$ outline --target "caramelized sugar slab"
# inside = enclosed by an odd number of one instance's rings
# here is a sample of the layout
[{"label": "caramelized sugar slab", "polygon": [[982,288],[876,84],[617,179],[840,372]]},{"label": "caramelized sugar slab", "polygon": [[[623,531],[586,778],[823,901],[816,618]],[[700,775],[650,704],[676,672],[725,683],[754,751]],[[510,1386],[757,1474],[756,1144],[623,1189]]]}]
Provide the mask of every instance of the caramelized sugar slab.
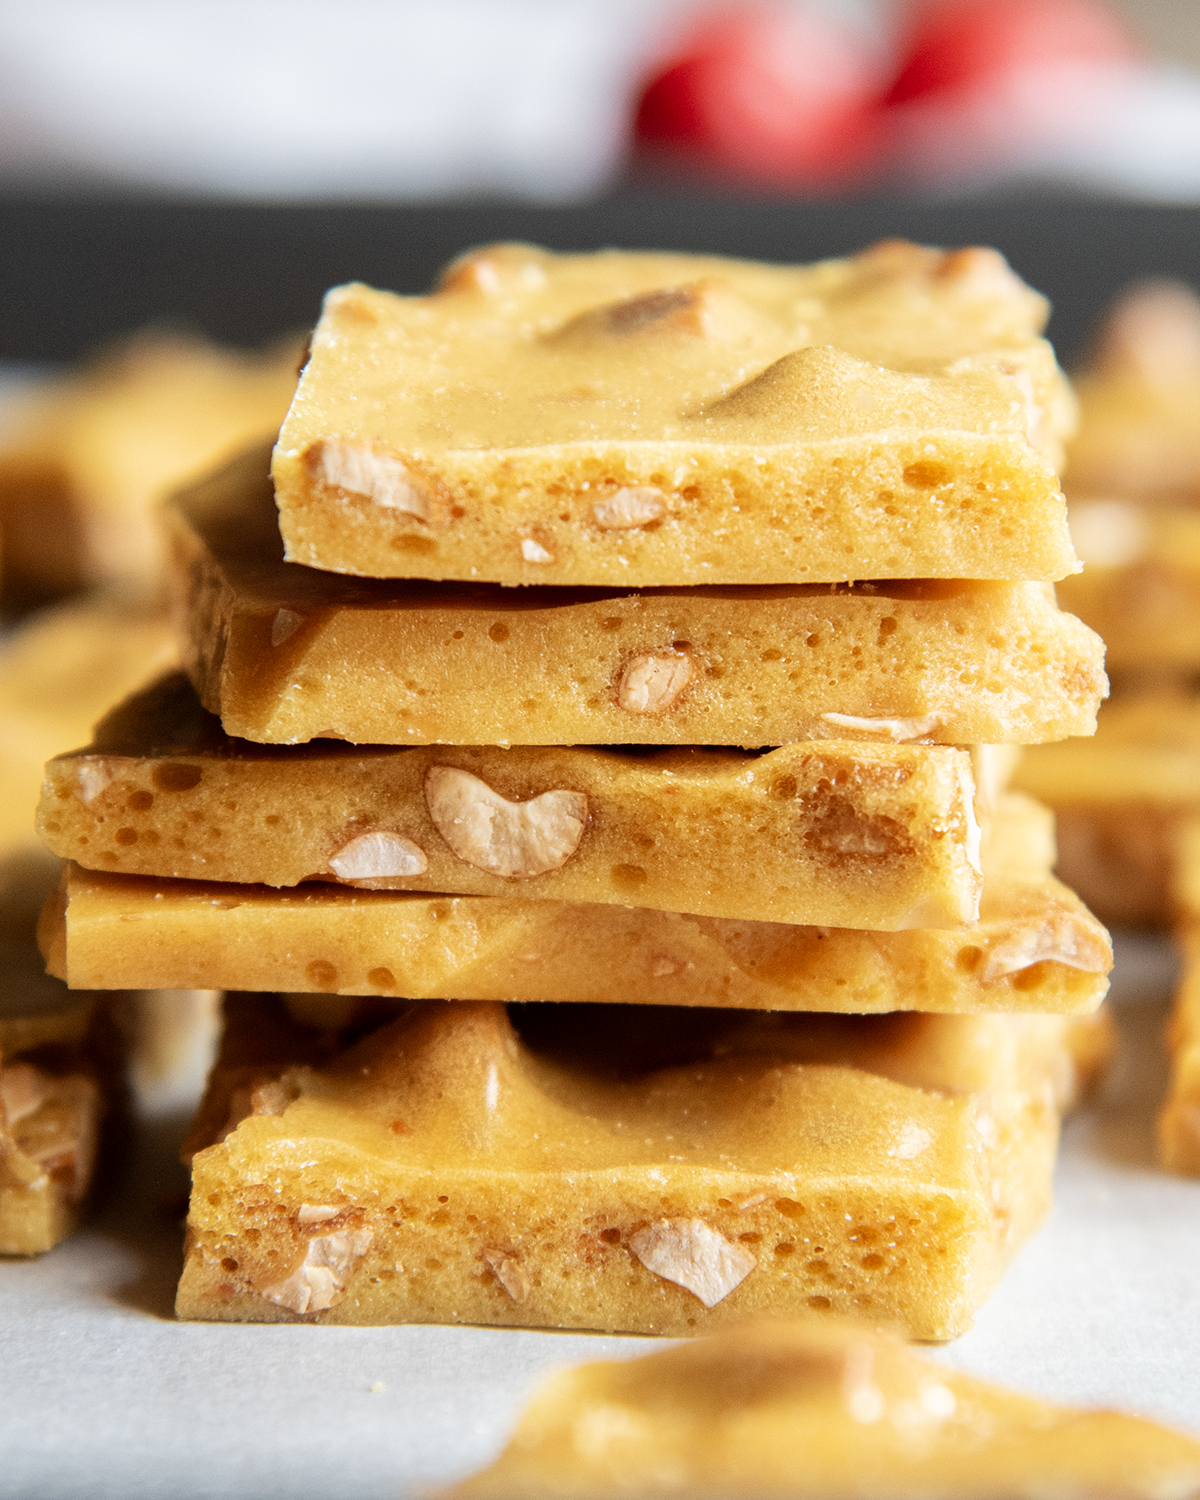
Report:
[{"label": "caramelized sugar slab", "polygon": [[1102,635],[1107,646],[1107,660],[1116,675],[1125,676],[1153,669],[1195,673],[1200,664],[1200,515],[1194,506],[1150,506],[1127,500],[1107,498],[1072,503],[1070,510],[1072,532],[1087,569],[1081,575],[1061,581],[1060,602]]},{"label": "caramelized sugar slab", "polygon": [[938,581],[634,591],[359,580],[284,563],[266,451],[258,448],[175,498],[168,510],[180,601],[180,653],[202,699],[230,733],[263,742],[294,743],[327,736],[362,743],[665,743],[775,745],[814,737],[969,744],[1032,741],[1091,733],[1104,682],[1102,642],[1057,608],[1043,585]]},{"label": "caramelized sugar slab", "polygon": [[1200,1486],[1200,1442],[1145,1420],[1111,1412],[1070,1409],[1022,1396],[938,1366],[870,1325],[809,1318],[803,1321],[753,1323],[640,1359],[591,1363],[550,1376],[534,1394],[507,1448],[494,1464],[454,1488],[456,1500],[508,1497],[701,1496],[917,1497],[938,1494],[994,1500],[1001,1496],[1053,1494],[1067,1500],[1146,1500],[1194,1494]]},{"label": "caramelized sugar slab", "polygon": [[434,998],[644,1002],[763,1009],[875,1012],[898,1010],[1088,1012],[1101,1003],[1112,958],[1108,935],[1071,892],[1048,873],[1054,858],[1053,823],[1046,811],[1016,793],[1001,797],[982,848],[984,879],[980,920],[962,929],[920,929],[891,934],[690,916],[617,905],[350,891],[312,884],[296,892],[86,872],[72,866],[61,897],[47,908],[43,944],[54,971],[90,986],[192,988],[210,984],[240,990],[318,989],[330,993]]},{"label": "caramelized sugar slab", "polygon": [[34,819],[45,760],[65,748],[84,741],[97,719],[117,701],[175,662],[165,609],[125,597],[95,595],[41,612],[17,627],[0,648],[0,788],[0,848],[36,847]]},{"label": "caramelized sugar slab", "polygon": [[1194,415],[1200,407],[1200,298],[1183,283],[1157,281],[1135,286],[1112,308],[1092,364],[1075,377],[1080,398],[1080,426],[1070,449],[1067,477],[1071,496],[1129,499],[1138,502],[1193,505],[1200,497],[1200,439]]},{"label": "caramelized sugar slab", "polygon": [[57,874],[56,862],[30,852],[11,854],[0,864],[0,1255],[33,1255],[51,1248],[74,1229],[91,1191],[103,1133],[112,1127],[122,1105],[122,1045],[102,996],[72,991],[44,971],[33,934],[41,901]]},{"label": "caramelized sugar slab", "polygon": [[893,243],[842,261],[788,268],[704,257],[616,252],[558,257],[532,246],[492,246],[457,262],[431,297],[403,298],[356,284],[331,291],[272,463],[288,560],[355,575],[618,586],[840,581],[860,577],[1060,578],[1076,568],[1054,470],[1074,414],[1069,391],[1040,332],[1047,309],[991,250],[946,253]]},{"label": "caramelized sugar slab", "polygon": [[289,748],[257,746],[227,738],[182,677],[170,677],[126,702],[98,726],[93,746],[49,762],[38,827],[49,848],[90,867],[127,873],[293,886],[312,879],[378,888],[525,896],[637,905],[712,915],[886,929],[956,925],[977,915],[981,881],[971,762],[965,751],[940,746],[883,746],[834,740],[788,746],[757,756],[734,750],[519,747],[354,748],[334,741]]},{"label": "caramelized sugar slab", "polygon": [[1162,927],[1168,924],[1176,907],[1175,881],[1182,873],[1176,859],[1176,842],[1185,823],[1200,803],[1200,699],[1182,692],[1152,691],[1120,696],[1100,715],[1097,738],[1085,743],[1034,747],[1025,753],[1014,777],[1016,784],[1052,807],[1057,815],[1059,849],[1058,874],[1105,920],[1115,925]]},{"label": "caramelized sugar slab", "polygon": [[[1073,1053],[1092,1054],[1097,1023],[1050,1017],[811,1017],[577,1007],[527,1007],[511,1020],[500,1005],[420,1002],[340,1053],[341,1038],[301,1028],[294,1043],[279,1003],[244,996],[230,1001],[230,1033],[188,1148],[194,1153],[188,1253],[177,1306],[181,1316],[249,1321],[482,1322],[685,1334],[755,1312],[858,1310],[930,1339],[962,1330],[1047,1204],[1059,1114],[1079,1081]],[[353,1032],[373,1019],[352,1013],[338,1018]]]}]

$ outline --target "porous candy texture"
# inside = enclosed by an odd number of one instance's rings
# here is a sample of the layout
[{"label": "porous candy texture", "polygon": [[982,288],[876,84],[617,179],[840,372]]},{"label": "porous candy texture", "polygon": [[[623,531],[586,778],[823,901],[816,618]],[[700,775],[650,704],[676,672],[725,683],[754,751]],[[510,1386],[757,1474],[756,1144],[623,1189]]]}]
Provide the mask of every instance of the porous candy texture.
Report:
[{"label": "porous candy texture", "polygon": [[884,929],[951,926],[976,917],[982,881],[971,758],[957,748],[830,741],[789,745],[757,756],[726,749],[610,750],[580,747],[354,747],[328,742],[293,748],[260,747],[229,739],[199,705],[185,679],[172,677],[130,700],[100,725],[91,749],[55,758],[47,767],[39,830],[54,852],[96,868],[126,873],[293,886],[309,880],[339,881],[374,888],[523,896],[645,906],[710,915]]},{"label": "porous candy texture", "polygon": [[265,451],[256,449],[174,498],[170,507],[181,658],[203,702],[231,734],[266,743],[298,743],[321,737],[380,744],[728,744],[755,747],[831,738],[959,744],[1035,742],[1092,732],[1105,683],[1101,640],[1060,609],[1043,585],[942,580],[637,591],[352,579],[284,562]]},{"label": "porous candy texture", "polygon": [[754,1312],[857,1311],[928,1339],[961,1332],[1047,1204],[1061,1106],[1075,1090],[1069,1029],[1081,1023],[1053,1017],[741,1017],[698,1011],[683,1028],[679,1011],[624,1010],[619,1028],[603,1007],[536,1007],[522,1016],[523,1039],[498,1005],[420,1003],[337,1057],[335,1038],[307,1030],[290,1043],[278,1012],[262,1020],[263,1000],[235,1000],[229,1038],[189,1146],[195,1152],[187,1259],[177,1302],[180,1316],[250,1321],[473,1322],[686,1334]]},{"label": "porous candy texture", "polygon": [[846,260],[783,268],[705,257],[614,252],[558,257],[529,246],[492,246],[453,264],[431,297],[403,298],[357,285],[332,290],[274,456],[273,472],[288,560],[362,576],[612,586],[822,582],[864,578],[1058,579],[1076,569],[1055,470],[1074,407],[1041,330],[1047,309],[992,250],[942,252],[891,241]]},{"label": "porous candy texture", "polygon": [[438,998],[652,1003],[696,1006],[875,1013],[911,1009],[935,1012],[1027,1011],[1085,1013],[1094,1010],[1107,990],[1112,948],[1104,928],[1050,872],[1055,854],[1050,814],[1018,793],[1000,797],[982,847],[984,882],[979,921],[959,929],[915,929],[894,933],[708,918],[612,904],[532,901],[519,896],[464,897],[353,891],[313,882],[296,891],[106,874],[70,867],[60,900],[46,909],[43,944],[53,971],[79,984],[98,987],[197,988],[203,980],[227,989]]}]

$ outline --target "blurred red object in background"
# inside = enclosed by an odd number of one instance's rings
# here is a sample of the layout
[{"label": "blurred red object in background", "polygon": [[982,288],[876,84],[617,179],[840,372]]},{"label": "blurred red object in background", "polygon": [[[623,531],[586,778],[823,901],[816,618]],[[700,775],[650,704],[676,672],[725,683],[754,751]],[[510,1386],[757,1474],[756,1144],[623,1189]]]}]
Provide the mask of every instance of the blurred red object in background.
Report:
[{"label": "blurred red object in background", "polygon": [[916,0],[902,20],[896,76],[886,98],[894,165],[901,173],[938,185],[957,185],[1039,165],[1097,135],[1106,114],[1143,66],[1142,53],[1122,18],[1100,0]]},{"label": "blurred red object in background", "polygon": [[834,188],[860,180],[874,165],[881,141],[878,105],[884,84],[877,56],[865,39],[827,15],[788,4],[738,6],[709,14],[694,27],[645,86],[638,104],[635,129],[640,143],[703,171],[777,186]]},{"label": "blurred red object in background", "polygon": [[901,43],[901,65],[887,96],[888,104],[902,104],[934,94],[973,89],[999,76],[1030,65],[1133,62],[1141,53],[1123,20],[1099,0],[923,0],[908,11]]}]

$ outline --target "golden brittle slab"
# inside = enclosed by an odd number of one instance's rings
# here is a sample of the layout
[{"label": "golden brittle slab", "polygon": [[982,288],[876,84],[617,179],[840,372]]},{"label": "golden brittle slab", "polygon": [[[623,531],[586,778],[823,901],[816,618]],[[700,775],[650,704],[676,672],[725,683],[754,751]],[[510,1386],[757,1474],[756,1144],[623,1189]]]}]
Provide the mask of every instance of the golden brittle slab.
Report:
[{"label": "golden brittle slab", "polygon": [[1108,935],[1073,894],[1049,874],[1055,851],[1048,814],[1014,793],[1000,803],[983,846],[984,883],[979,921],[961,929],[921,929],[890,933],[701,917],[634,907],[490,897],[352,891],[315,883],[294,891],[108,874],[70,867],[60,898],[48,905],[41,933],[52,971],[78,985],[107,988],[143,986],[277,991],[320,990],[311,1006],[336,1014],[336,995],[390,995],[419,998],[616,1002],[814,1011],[1089,1012],[1101,1003],[1112,959]]},{"label": "golden brittle slab", "polygon": [[116,701],[176,661],[164,608],[115,596],[95,595],[42,611],[17,627],[0,648],[0,852],[22,847],[37,848],[34,818],[46,759],[88,736],[95,721]]},{"label": "golden brittle slab", "polygon": [[284,562],[265,451],[255,450],[174,498],[167,512],[173,543],[180,652],[202,700],[231,734],[274,744],[340,737],[356,743],[559,744],[646,743],[774,745],[812,738],[1018,744],[1092,733],[1104,683],[1102,642],[1075,619],[1059,611],[1043,585],[942,581],[636,591],[613,591],[350,579]]},{"label": "golden brittle slab", "polygon": [[532,1006],[511,1017],[497,1004],[420,1002],[339,1055],[335,1038],[304,1031],[289,1043],[285,1018],[254,996],[232,1002],[230,1034],[187,1149],[195,1153],[187,1254],[176,1307],[181,1317],[270,1322],[460,1322],[690,1334],[757,1314],[851,1309],[925,1339],[961,1332],[1048,1203],[1060,1108],[1076,1091],[1072,1036],[1094,1037],[1102,1018],[740,1015],[714,1010]]},{"label": "golden brittle slab", "polygon": [[1128,677],[1152,670],[1194,671],[1200,667],[1200,513],[1193,508],[1140,506],[1123,500],[1108,499],[1071,505],[1071,527],[1086,571],[1059,584],[1059,601],[1102,635],[1105,642],[1109,668]]},{"label": "golden brittle slab", "polygon": [[1159,1156],[1163,1166],[1172,1171],[1191,1176],[1200,1176],[1200,920],[1193,909],[1185,917],[1176,931],[1176,943],[1182,956],[1182,969],[1168,1031],[1171,1065],[1169,1089],[1158,1122]]},{"label": "golden brittle slab", "polygon": [[1174,831],[1170,890],[1178,920],[1173,939],[1181,957],[1180,976],[1167,1035],[1171,1064],[1169,1088],[1158,1121],[1159,1158],[1165,1168],[1182,1174],[1200,1176],[1200,819],[1194,811],[1180,819]]},{"label": "golden brittle slab", "polygon": [[619,252],[558,256],[528,245],[491,246],[454,262],[430,297],[401,297],[357,285],[331,291],[272,464],[288,560],[362,576],[629,587],[900,578],[1059,579],[1076,569],[1054,467],[1073,419],[1072,397],[1041,332],[1047,309],[993,250],[934,251],[892,240],[847,259],[789,268],[709,257]]},{"label": "golden brittle slab", "polygon": [[1193,505],[1200,497],[1200,433],[1195,416],[1200,409],[1200,298],[1184,282],[1157,280],[1134,285],[1112,306],[1089,366],[1074,377],[1079,397],[1079,429],[1071,442],[1066,474],[1068,493],[1074,498],[1122,499],[1148,503]]},{"label": "golden brittle slab", "polygon": [[934,1363],[870,1325],[811,1318],[789,1322],[764,1320],[635,1360],[606,1360],[554,1373],[533,1394],[506,1449],[489,1467],[456,1485],[446,1500],[562,1500],[605,1500],[617,1494],[636,1500],[681,1493],[698,1500],[764,1500],[768,1497],[820,1500],[912,1500],[917,1495],[973,1500],[1032,1495],[1148,1500],[1200,1491],[1200,1442],[1154,1423],[1117,1412],[1063,1407],[1005,1390]]},{"label": "golden brittle slab", "polygon": [[1173,692],[1150,692],[1118,698],[1101,713],[1095,740],[1034,747],[1024,752],[1014,775],[1014,784],[1052,808],[1056,814],[1059,846],[1058,874],[1106,921],[1119,925],[1165,925],[1174,904],[1171,889],[1176,834],[1186,816],[1200,809],[1200,698]]},{"label": "golden brittle slab", "polygon": [[952,747],[809,741],[757,755],[727,749],[616,750],[561,747],[352,747],[336,741],[284,748],[231,739],[200,706],[186,679],[174,675],[129,700],[98,725],[92,746],[49,762],[38,828],[51,849],[91,867],[138,874],[289,886],[315,880],[397,889],[610,902],[713,915],[886,929],[954,925],[976,917],[981,880],[970,756]]},{"label": "golden brittle slab", "polygon": [[31,1255],[45,1252],[74,1230],[91,1190],[103,1129],[119,1097],[119,1050],[100,995],[70,991],[61,981],[46,974],[34,941],[38,907],[57,874],[56,862],[36,851],[21,851],[0,861],[0,1255]]},{"label": "golden brittle slab", "polygon": [[0,531],[3,535],[5,601],[9,608],[23,609],[90,585],[105,584],[149,592],[161,587],[165,551],[155,513],[164,491],[201,473],[251,441],[277,432],[293,393],[302,349],[296,339],[259,353],[236,352],[178,332],[146,330],[109,347],[80,370],[33,388],[24,399],[7,407],[0,439]]}]

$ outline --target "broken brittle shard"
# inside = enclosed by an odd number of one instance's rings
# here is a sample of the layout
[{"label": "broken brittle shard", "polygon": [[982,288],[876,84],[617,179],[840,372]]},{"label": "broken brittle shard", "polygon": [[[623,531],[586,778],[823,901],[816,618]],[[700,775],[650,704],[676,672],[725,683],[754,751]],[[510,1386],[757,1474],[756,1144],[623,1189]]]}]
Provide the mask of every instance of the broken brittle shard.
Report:
[{"label": "broken brittle shard", "polygon": [[1181,957],[1181,972],[1166,1036],[1171,1057],[1170,1083],[1158,1121],[1159,1160],[1166,1169],[1187,1175],[1200,1176],[1200,818],[1194,812],[1181,819],[1172,839],[1170,893],[1178,918],[1174,938]]},{"label": "broken brittle shard", "polygon": [[558,256],[528,245],[493,245],[453,264],[432,296],[403,298],[356,284],[331,291],[272,464],[287,559],[358,576],[600,586],[799,583],[895,578],[1060,579],[1076,569],[1055,469],[1074,416],[1069,389],[1040,333],[1047,309],[992,250],[944,252],[892,241],[847,259],[786,268],[710,257],[619,252]]},{"label": "broken brittle shard", "polygon": [[1193,506],[1153,506],[1113,497],[1071,503],[1071,528],[1086,571],[1060,584],[1060,600],[1103,636],[1113,672],[1136,682],[1135,674],[1166,669],[1195,672],[1200,666],[1200,517]]},{"label": "broken brittle shard", "polygon": [[1200,1441],[1149,1421],[1110,1411],[1065,1408],[990,1385],[925,1358],[869,1323],[809,1319],[750,1324],[638,1359],[596,1362],[553,1374],[534,1392],[506,1449],[489,1467],[456,1485],[446,1500],[544,1500],[565,1496],[593,1500],[618,1494],[638,1500],[670,1494],[746,1500],[786,1497],[816,1500],[911,1500],[916,1495],[988,1500],[1011,1496],[1054,1495],[1062,1500],[1157,1500],[1200,1492]]},{"label": "broken brittle shard", "polygon": [[1192,695],[1170,690],[1125,694],[1104,709],[1094,740],[1033,747],[1024,754],[1014,773],[1015,784],[1050,807],[1056,814],[1059,847],[1058,874],[1108,923],[1129,926],[1163,926],[1175,905],[1171,884],[1176,871],[1176,838],[1185,821],[1200,811],[1200,704]]},{"label": "broken brittle shard", "polygon": [[332,741],[297,747],[258,746],[230,738],[200,706],[185,678],[172,676],[130,699],[102,721],[88,750],[57,757],[47,767],[38,829],[53,852],[95,868],[132,874],[292,886],[314,880],[381,888],[629,904],[709,915],[878,929],[953,926],[976,918],[982,879],[971,758],[960,748],[840,741],[802,742],[757,755],[730,749],[679,748],[623,751],[585,747],[355,747]]},{"label": "broken brittle shard", "polygon": [[54,861],[28,853],[8,855],[0,866],[0,1255],[34,1255],[48,1250],[74,1230],[90,1196],[104,1134],[118,1111],[122,1096],[121,1046],[101,995],[73,991],[44,973],[34,938],[37,909],[47,881],[54,879]]},{"label": "broken brittle shard", "polygon": [[[324,736],[365,743],[680,743],[764,746],[817,737],[958,744],[1031,742],[1093,732],[1097,704],[1105,690],[1102,643],[1037,584],[930,580],[864,584],[645,590],[507,589],[494,585],[353,579],[284,562],[265,449],[255,449],[173,499],[166,512],[172,536],[180,652],[201,699],[231,734],[262,742],[297,743]],[[622,516],[638,514],[627,491]]]},{"label": "broken brittle shard", "polygon": [[163,491],[205,471],[250,441],[276,432],[292,396],[301,349],[295,339],[260,353],[239,353],[175,331],[147,329],[109,347],[77,373],[33,386],[26,399],[6,404],[6,420],[0,435],[0,527],[4,540],[3,594],[6,610],[21,611],[88,586],[103,585],[155,596],[162,584],[164,549],[155,513]]},{"label": "broken brittle shard", "polygon": [[1192,288],[1181,282],[1156,280],[1133,285],[1111,308],[1090,365],[1074,377],[1080,396],[1080,423],[1070,447],[1067,477],[1071,497],[1104,499],[1119,498],[1156,505],[1193,505],[1200,496],[1200,440],[1194,415],[1200,406],[1200,299]]},{"label": "broken brittle shard", "polygon": [[314,884],[292,891],[108,874],[71,867],[58,897],[47,906],[41,936],[52,971],[80,985],[110,989],[138,983],[183,989],[207,982],[238,990],[310,991],[315,1014],[330,1008],[329,995],[604,1002],[843,1012],[1090,1012],[1106,994],[1113,953],[1106,931],[1071,892],[1050,875],[1054,852],[1051,818],[1028,799],[1010,793],[1000,800],[982,846],[984,881],[979,921],[958,929],[919,929],[890,933],[713,918],[609,904],[358,891]]},{"label": "broken brittle shard", "polygon": [[357,1016],[347,1034],[369,1033],[344,1051],[336,1033],[296,1025],[273,1000],[231,996],[226,1042],[187,1145],[194,1173],[186,1260],[176,1305],[181,1317],[240,1321],[463,1322],[687,1334],[756,1314],[854,1310],[928,1340],[961,1332],[1047,1206],[1060,1113],[1095,1066],[1106,1018],[736,1015],[729,1012],[627,1008],[618,1027],[605,1006],[538,1006],[421,1002],[382,1026]]},{"label": "broken brittle shard", "polygon": [[94,595],[50,608],[22,622],[2,643],[0,656],[0,850],[37,847],[34,818],[45,759],[88,735],[94,722],[119,699],[176,662],[166,612],[160,606],[114,595]]}]

